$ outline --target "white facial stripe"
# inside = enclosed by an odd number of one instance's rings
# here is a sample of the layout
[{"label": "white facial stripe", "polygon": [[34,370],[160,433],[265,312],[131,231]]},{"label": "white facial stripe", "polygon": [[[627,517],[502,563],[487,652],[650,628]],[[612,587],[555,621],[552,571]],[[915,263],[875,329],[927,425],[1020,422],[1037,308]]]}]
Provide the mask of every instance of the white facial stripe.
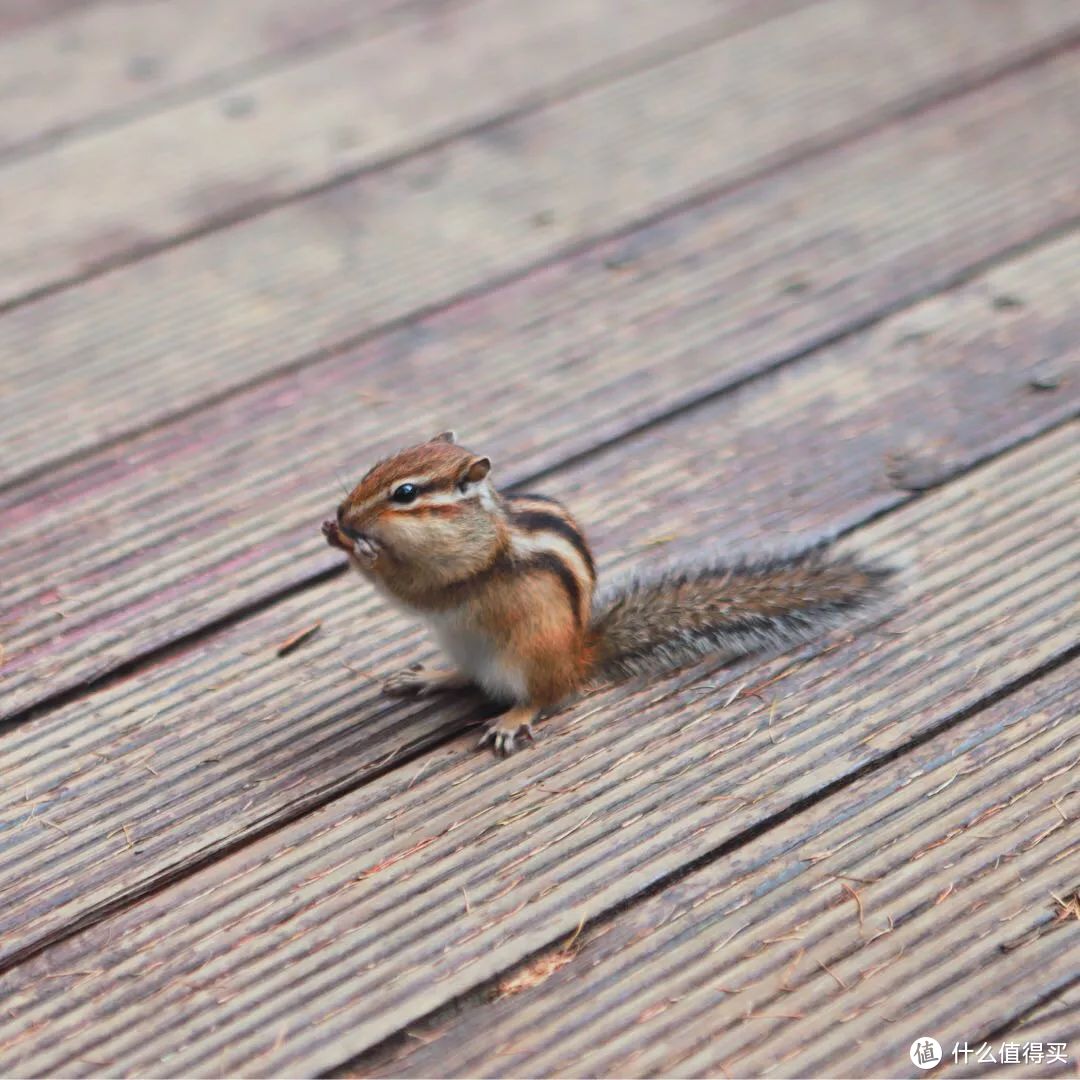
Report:
[{"label": "white facial stripe", "polygon": [[494,511],[496,507],[496,501],[493,489],[487,478],[478,483],[468,484],[464,492],[456,485],[440,491],[424,492],[411,503],[393,503],[391,497],[393,492],[403,484],[407,483],[422,487],[433,482],[429,476],[417,476],[395,480],[393,484],[382,493],[372,496],[354,508],[354,512],[361,516],[376,507],[384,506],[391,501],[395,512],[406,512],[424,507],[452,504],[477,498],[485,510]]},{"label": "white facial stripe", "polygon": [[[401,485],[410,484],[418,488],[422,488],[432,482],[430,476],[422,476],[408,477],[397,479],[386,489],[384,499],[392,501],[393,494]],[[415,501],[413,504],[402,503],[397,505],[402,509],[408,509],[410,505],[415,505]],[[373,499],[368,502],[375,502],[380,501],[377,499]],[[421,497],[427,500],[427,496],[422,495]]]},{"label": "white facial stripe", "polygon": [[[425,507],[454,504],[474,499],[478,499],[485,510],[492,512],[497,508],[494,490],[486,477],[481,482],[468,484],[463,492],[457,485],[445,490],[423,493],[414,502],[395,505],[395,510],[406,511]],[[395,483],[391,490],[395,490],[401,483],[413,483],[419,485],[431,481],[411,480],[403,480]]]},{"label": "white facial stripe", "polygon": [[494,491],[489,479],[486,476],[480,483],[469,485],[466,494],[470,496],[475,494],[479,497],[482,507],[489,512],[493,512],[496,507],[496,501]]},{"label": "white facial stripe", "polygon": [[[378,494],[371,496],[362,503],[356,506],[353,511],[362,516],[374,508],[385,505],[391,498],[393,492],[403,484],[409,483],[419,487],[429,484],[433,481],[429,476],[421,475],[422,476],[408,477],[395,480],[386,490]],[[395,509],[406,510],[416,505],[415,501],[413,504],[395,504]],[[421,498],[425,504],[430,504],[432,496],[422,494]]]}]

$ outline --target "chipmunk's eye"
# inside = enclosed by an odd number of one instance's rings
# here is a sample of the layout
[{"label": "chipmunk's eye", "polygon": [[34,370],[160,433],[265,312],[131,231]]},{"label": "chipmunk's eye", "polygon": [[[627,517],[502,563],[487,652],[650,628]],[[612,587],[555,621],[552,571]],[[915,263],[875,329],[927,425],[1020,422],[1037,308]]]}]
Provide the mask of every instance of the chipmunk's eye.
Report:
[{"label": "chipmunk's eye", "polygon": [[415,485],[410,483],[406,483],[398,486],[391,494],[391,500],[397,503],[405,504],[413,502],[419,494],[419,488]]}]

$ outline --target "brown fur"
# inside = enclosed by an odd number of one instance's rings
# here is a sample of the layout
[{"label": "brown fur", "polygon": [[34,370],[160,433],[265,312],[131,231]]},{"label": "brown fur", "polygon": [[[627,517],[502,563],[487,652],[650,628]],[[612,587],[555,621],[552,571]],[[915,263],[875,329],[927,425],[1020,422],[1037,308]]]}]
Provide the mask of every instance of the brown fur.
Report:
[{"label": "brown fur", "polygon": [[[518,737],[531,734],[531,721],[584,687],[639,673],[662,673],[711,653],[729,658],[762,648],[791,646],[870,608],[886,595],[891,569],[845,556],[834,556],[822,545],[759,561],[708,561],[627,582],[593,608],[595,568],[582,531],[568,511],[554,501],[536,496],[501,497],[489,483],[489,461],[458,445],[446,434],[375,464],[339,508],[338,521],[323,524],[328,543],[349,553],[353,566],[391,598],[434,619],[437,632],[449,626],[445,647],[453,652],[459,637],[484,643],[479,655],[463,653],[465,666],[498,687],[515,686],[516,705],[489,725],[487,738],[499,753],[513,750]],[[421,693],[461,684],[442,671],[427,677],[408,671],[390,681],[388,693]],[[404,505],[394,499],[396,487],[406,481],[420,486],[419,494]]]},{"label": "brown fur", "polygon": [[475,456],[463,447],[447,442],[433,441],[400,451],[396,454],[375,464],[364,476],[347,498],[346,503],[357,505],[374,492],[386,489],[396,481],[414,474],[424,474],[436,476],[445,484],[452,484]]},{"label": "brown fur", "polygon": [[379,547],[380,555],[373,563],[353,560],[360,572],[402,602],[422,610],[442,610],[460,601],[453,587],[492,568],[506,547],[506,526],[499,518],[475,504],[446,504],[397,506],[389,498],[397,483],[416,477],[427,477],[432,494],[450,493],[480,459],[462,447],[438,440],[402,451],[373,467],[344,501],[339,511],[339,528],[370,539]]},{"label": "brown fur", "polygon": [[767,558],[727,561],[709,560],[630,580],[618,586],[597,604],[592,623],[597,655],[591,680],[601,683],[635,674],[662,674],[708,655],[731,658],[762,650],[786,648],[822,635],[825,631],[876,611],[889,596],[895,571],[892,567],[831,552],[825,544],[816,544],[800,550]]},{"label": "brown fur", "polygon": [[516,570],[510,563],[481,582],[465,601],[471,624],[499,643],[499,652],[524,667],[527,673],[528,701],[539,709],[552,708],[575,691],[583,678],[584,630],[569,614],[561,586],[554,576],[545,571]]}]

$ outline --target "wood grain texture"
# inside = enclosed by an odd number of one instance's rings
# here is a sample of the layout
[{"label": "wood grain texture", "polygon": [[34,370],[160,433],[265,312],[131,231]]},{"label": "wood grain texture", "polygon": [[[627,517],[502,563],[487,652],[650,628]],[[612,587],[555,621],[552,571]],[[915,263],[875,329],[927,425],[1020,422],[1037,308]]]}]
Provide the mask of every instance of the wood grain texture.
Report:
[{"label": "wood grain texture", "polygon": [[99,0],[6,0],[0,8],[0,34],[12,35],[41,22],[80,10]]},{"label": "wood grain texture", "polygon": [[[725,41],[378,172],[7,313],[0,321],[1,374],[8,387],[1,416],[11,448],[4,456],[4,479],[160,420],[228,390],[510,275],[579,244],[676,206],[687,197],[865,128],[962,78],[955,50],[937,23],[915,20],[907,32],[882,37],[877,19],[837,22],[840,0],[795,12]],[[1046,121],[1017,133],[1004,176],[1037,171],[1027,159],[1052,146],[1051,176],[1040,177],[1039,219],[1056,219],[1076,204],[1073,121],[1077,66],[1063,61],[992,87],[982,101],[1007,114],[1020,97]],[[1018,48],[1011,35],[986,50],[1003,61]],[[865,212],[900,211],[876,196]],[[888,7],[890,12],[915,11],[907,4]],[[888,62],[881,52],[886,43],[896,53]],[[910,157],[892,167],[910,169]],[[950,186],[947,165],[940,186]]]},{"label": "wood grain texture", "polygon": [[[98,486],[83,489],[83,474],[53,478],[42,496],[6,515],[9,578],[5,707],[11,711],[90,674],[117,666],[153,646],[176,638],[294,578],[299,568],[339,565],[338,556],[325,550],[314,524],[333,507],[337,493],[310,486],[309,477],[331,451],[317,441],[329,393],[314,399],[310,466],[292,456],[290,443],[306,438],[291,397],[271,396],[270,425],[259,427],[260,409],[225,417],[243,441],[227,445],[195,427],[180,433],[102,483],[101,468],[91,468]],[[796,463],[782,464],[786,444],[748,436],[758,408],[774,422],[773,394],[781,393],[787,413],[778,424],[816,457],[828,458],[835,430],[873,441],[880,495],[896,500],[906,487],[937,484],[972,461],[1070,415],[1078,405],[1076,334],[1069,273],[1080,243],[1074,235],[1007,263],[942,298],[915,307],[830,352],[822,365],[751,392],[746,406],[709,440],[712,452],[753,457],[782,474],[796,468],[800,487],[814,482]],[[538,397],[521,396],[516,408],[489,409],[498,424],[477,444],[494,454],[503,478],[523,473],[515,454],[531,423],[551,437],[537,411]],[[572,432],[585,433],[596,422],[595,395],[582,394],[575,413],[560,395],[550,401],[551,424],[570,422]],[[632,409],[651,387],[615,365],[596,374],[624,378],[605,387],[610,406]],[[1054,365],[1062,378],[1057,390],[1038,392],[1029,386],[1033,371]],[[647,364],[658,355],[648,331],[636,343]],[[688,382],[697,374],[687,365],[664,374]],[[879,430],[856,417],[860,409],[881,420]],[[729,406],[718,404],[704,414],[730,418]],[[702,373],[708,375],[709,351],[701,348]],[[1024,306],[998,307],[1001,295]],[[927,378],[936,391],[925,407]],[[693,418],[673,430],[690,433]],[[591,465],[571,474],[588,478]],[[43,549],[41,535],[56,537]],[[719,509],[706,501],[703,513]]]},{"label": "wood grain texture", "polygon": [[[1076,204],[1072,143],[1060,137],[1071,107],[1059,77],[1077,81],[1067,67],[1024,75],[848,150],[713,202],[308,370],[294,374],[8,493],[0,504],[8,579],[4,715],[20,710],[334,565],[314,529],[348,480],[382,451],[470,419],[462,435],[504,461],[503,482],[547,467],[786,359],[858,322],[904,303],[1057,222]],[[1053,245],[1022,271],[1006,268],[980,286],[992,294],[1031,296],[1031,308],[989,308],[970,329],[1038,339],[1038,345],[1020,344],[1025,363],[1073,361],[1068,282],[1075,249]],[[1029,393],[1013,354],[994,348],[997,401],[1016,413],[1015,433],[1075,405],[1076,379],[1042,395]],[[913,423],[892,449],[916,458],[906,466],[947,475],[949,448],[935,448]],[[888,366],[913,356],[932,333],[936,307],[893,329]]]},{"label": "wood grain texture", "polygon": [[[9,269],[52,294],[0,314],[0,564],[2,568],[0,711],[0,1075],[879,1075],[905,1072],[910,1039],[1069,1038],[1076,1028],[1078,795],[1080,375],[1076,8],[1058,0],[876,6],[868,0],[729,0],[617,5],[610,0],[364,0],[259,22],[272,0],[245,0],[180,28],[203,2],[43,4],[40,16],[99,35],[71,36],[73,87],[48,79],[30,110],[84,91],[68,133],[32,135],[0,164]],[[474,751],[477,697],[408,704],[380,698],[381,677],[431,650],[339,567],[316,533],[339,485],[384,449],[449,425],[494,456],[501,482],[533,478],[590,524],[603,574],[711,548],[770,546],[821,529],[854,531],[845,544],[911,565],[911,581],[884,624],[843,631],[788,654],[695,668],[591,695],[543,725],[538,746],[506,763]],[[0,14],[0,50],[41,30],[17,0]],[[347,98],[371,142],[330,147]],[[130,6],[111,40],[91,16]],[[265,198],[293,203],[242,225],[226,220],[266,210]],[[147,280],[101,263],[136,256]],[[1012,1067],[1018,1075],[1062,1075],[1040,1063]],[[152,258],[130,225],[150,221]],[[120,177],[116,159],[151,162]]]},{"label": "wood grain texture", "polygon": [[[949,724],[1075,647],[1076,597],[1069,591],[1080,550],[1071,493],[1080,463],[1077,425],[1070,425],[998,460],[860,531],[860,544],[880,555],[910,553],[921,571],[888,632],[863,632],[795,664],[787,657],[742,673],[703,669],[655,684],[605,693],[549,722],[540,751],[501,763],[457,745],[412,769],[395,771],[54,948],[2,977],[7,1015],[0,1018],[0,1055],[9,1072],[84,1074],[102,1069],[146,1075],[271,1075],[328,1069],[537,950],[571,934],[575,927],[699,858]],[[1044,866],[1074,840],[1060,828],[1035,853]],[[732,693],[749,679],[770,679],[764,700]],[[161,1027],[162,1011],[185,1016],[184,1026]]]},{"label": "wood grain texture", "polygon": [[[179,96],[222,87],[270,61],[282,62],[290,54],[354,34],[376,31],[423,0],[315,0],[300,7],[289,0],[246,0],[242,3],[218,3],[213,0],[171,0],[167,3],[139,2],[103,2],[75,5],[67,15],[33,24],[0,39],[0,162],[13,153],[51,145],[59,138],[88,125],[119,122],[127,115],[160,106]],[[42,190],[23,191],[21,198],[42,199]],[[59,0],[48,0],[54,11],[62,9]],[[4,15],[0,13],[0,30],[4,29]],[[48,5],[32,0],[36,8]]]},{"label": "wood grain texture", "polygon": [[[1075,645],[1076,598],[1065,591],[1078,555],[1075,507],[1067,500],[1080,460],[1076,426],[1039,440],[863,531],[862,544],[879,553],[917,549],[921,576],[888,634],[863,633],[811,660],[765,664],[758,674],[777,677],[765,699],[734,700],[726,677],[697,686],[691,676],[603,696],[551,723],[541,752],[501,764],[467,751],[437,757],[373,783],[4,976],[5,999],[15,1018],[0,1025],[5,1067],[27,1072],[90,1072],[81,1055],[144,1075],[270,1074],[329,1067],[524,956],[692,859],[936,727]],[[161,1010],[181,1009],[189,1020],[183,1029],[160,1030]],[[1039,854],[1057,853],[1070,834],[1058,832]]]},{"label": "wood grain texture", "polygon": [[[139,677],[41,718],[6,736],[0,756],[9,784],[4,816],[19,831],[0,866],[17,888],[5,894],[9,948],[161,872],[168,860],[228,842],[357,778],[412,741],[442,732],[468,710],[410,710],[378,701],[377,676],[416,656],[417,635],[350,579],[330,583],[209,641]],[[1022,351],[1067,361],[1075,360],[1074,312],[1065,267],[1076,261],[1079,239],[1072,238],[1001,267],[963,289],[915,307],[825,353],[610,449],[545,481],[545,491],[571,500],[600,551],[603,570],[695,549],[702,536],[729,543],[751,543],[846,525],[896,505],[909,496],[890,475],[905,456],[926,472],[935,462],[939,480],[1075,411],[1078,399],[1072,378],[1057,392],[1032,392],[1015,358]],[[135,635],[132,612],[170,619],[170,606],[185,597],[194,607],[214,602],[191,581],[173,587],[149,576],[147,603],[126,605],[115,576],[102,581],[103,623],[119,635]],[[323,633],[284,665],[271,658],[275,645],[318,618]],[[243,566],[226,564],[220,593],[241,588]],[[993,298],[1014,293],[1024,283],[1025,308],[996,309]],[[136,822],[139,858],[132,863],[123,826]],[[73,836],[27,818],[30,805]],[[75,878],[83,884],[78,898],[69,897],[64,884]],[[60,603],[68,619],[48,618],[46,628],[75,618],[75,610]],[[242,774],[259,779],[256,789],[234,781]],[[310,543],[320,544],[312,511]],[[197,481],[174,477],[177,491]]]},{"label": "wood grain texture", "polygon": [[[790,0],[762,4],[741,0],[682,0],[676,5],[658,5],[650,0],[558,0],[540,5],[524,0],[479,0],[401,22],[400,27],[327,52],[325,48],[288,66],[223,89],[0,169],[0,304],[146,252],[183,236],[235,219],[348,172],[399,157],[430,142],[541,103],[546,98],[700,45],[794,7]],[[1054,35],[1053,20],[1036,20],[1027,36]]]},{"label": "wood grain texture", "polygon": [[[498,984],[519,991],[410,1028],[411,1035],[345,1070],[348,1076],[662,1075],[907,1076],[909,1047],[920,1035],[934,1035],[950,1055],[956,1041],[975,1045],[1010,1016],[1052,991],[1051,970],[1068,971],[1067,954],[1080,943],[1080,924],[1055,923],[1052,897],[1071,888],[1068,837],[1046,831],[1080,802],[1072,785],[1080,749],[1080,662],[1074,661],[968,719],[644,902],[589,928],[559,971],[529,987],[529,977],[544,972],[543,954]],[[1043,1041],[1054,1039],[1055,1021],[1031,1024]],[[1034,932],[1042,933],[1022,948],[1001,948]]]},{"label": "wood grain texture", "polygon": [[[8,782],[0,806],[9,834],[0,857],[0,876],[12,884],[0,893],[0,935],[5,957],[124,895],[134,894],[177,862],[198,859],[263,827],[292,817],[391,762],[407,748],[438,737],[477,712],[468,699],[451,707],[407,707],[378,698],[379,677],[418,657],[418,633],[349,578],[322,585],[116,685],[29,722],[0,741],[0,765]],[[1074,378],[1056,392],[1032,392],[1015,360],[1020,352],[1075,361],[1074,312],[1064,266],[1074,264],[1080,239],[1072,238],[1001,267],[958,291],[929,301],[819,355],[638,436],[548,478],[542,489],[570,501],[598,549],[602,572],[696,550],[701,543],[758,544],[850,525],[897,505],[910,496],[890,474],[905,455],[942,479],[1076,411]],[[191,583],[170,589],[151,576],[151,599],[142,607],[125,607],[108,581],[102,595],[117,605],[105,624],[131,636],[134,616],[189,593],[193,604],[210,603]],[[318,618],[321,635],[283,661],[274,656],[277,644]],[[994,297],[1014,294],[1023,282],[1025,308],[994,308]],[[243,567],[232,567],[233,589],[241,587]]]}]

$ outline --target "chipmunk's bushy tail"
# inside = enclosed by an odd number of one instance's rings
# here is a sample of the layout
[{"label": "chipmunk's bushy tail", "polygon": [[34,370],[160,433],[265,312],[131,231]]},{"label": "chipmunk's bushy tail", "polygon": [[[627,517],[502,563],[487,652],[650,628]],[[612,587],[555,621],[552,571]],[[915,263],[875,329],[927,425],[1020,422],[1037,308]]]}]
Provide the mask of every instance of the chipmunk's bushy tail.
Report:
[{"label": "chipmunk's bushy tail", "polygon": [[897,568],[831,550],[826,541],[789,554],[679,566],[619,583],[597,599],[592,618],[594,661],[591,682],[604,683],[639,674],[662,674],[711,654],[726,660],[763,650],[777,650],[808,641],[830,629],[880,609],[892,593]]}]

